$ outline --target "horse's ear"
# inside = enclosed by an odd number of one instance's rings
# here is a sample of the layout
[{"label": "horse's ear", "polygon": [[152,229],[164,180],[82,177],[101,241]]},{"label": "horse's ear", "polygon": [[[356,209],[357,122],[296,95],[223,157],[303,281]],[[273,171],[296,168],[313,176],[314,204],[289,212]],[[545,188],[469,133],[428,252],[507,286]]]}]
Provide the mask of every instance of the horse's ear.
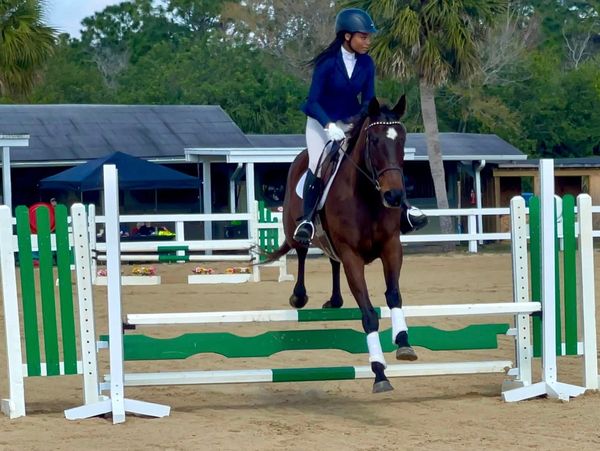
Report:
[{"label": "horse's ear", "polygon": [[392,111],[400,118],[405,114],[406,110],[406,96],[404,93],[393,108]]},{"label": "horse's ear", "polygon": [[380,105],[376,97],[373,97],[370,101],[369,105],[368,106],[368,114],[370,117],[374,117],[379,115],[380,113]]}]

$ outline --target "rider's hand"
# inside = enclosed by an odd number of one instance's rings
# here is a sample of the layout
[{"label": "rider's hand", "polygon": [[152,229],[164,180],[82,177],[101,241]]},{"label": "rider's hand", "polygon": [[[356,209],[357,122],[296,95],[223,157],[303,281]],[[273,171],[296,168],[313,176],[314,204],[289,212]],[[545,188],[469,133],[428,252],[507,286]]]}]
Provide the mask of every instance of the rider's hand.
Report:
[{"label": "rider's hand", "polygon": [[345,134],[343,130],[334,123],[332,122],[327,125],[326,129],[325,130],[328,136],[329,140],[336,141],[340,141],[344,139],[345,138]]}]

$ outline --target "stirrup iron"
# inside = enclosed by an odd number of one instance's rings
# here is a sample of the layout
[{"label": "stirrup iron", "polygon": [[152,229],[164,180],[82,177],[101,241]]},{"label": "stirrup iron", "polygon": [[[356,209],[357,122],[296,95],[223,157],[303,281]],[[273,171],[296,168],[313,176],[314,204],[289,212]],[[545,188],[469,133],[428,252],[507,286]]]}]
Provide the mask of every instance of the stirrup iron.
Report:
[{"label": "stirrup iron", "polygon": [[302,221],[301,221],[296,228],[294,232],[294,239],[298,242],[297,238],[296,238],[301,227],[306,224],[310,226],[310,235],[308,239],[310,243],[314,237],[315,231],[315,227],[312,221],[306,219]]}]

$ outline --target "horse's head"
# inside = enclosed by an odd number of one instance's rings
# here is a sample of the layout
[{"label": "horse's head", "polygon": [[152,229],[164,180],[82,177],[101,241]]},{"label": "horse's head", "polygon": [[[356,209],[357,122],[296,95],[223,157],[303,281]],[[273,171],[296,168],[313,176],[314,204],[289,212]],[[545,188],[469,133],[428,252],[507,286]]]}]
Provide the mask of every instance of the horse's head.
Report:
[{"label": "horse's head", "polygon": [[384,206],[391,208],[400,208],[406,195],[405,191],[403,171],[404,161],[404,149],[406,138],[406,129],[400,120],[406,109],[406,100],[404,94],[392,109],[380,105],[376,98],[372,99],[369,105],[367,115],[360,128],[360,134],[355,144],[357,148],[362,146],[362,153],[366,172],[370,177],[376,189],[380,192]]}]

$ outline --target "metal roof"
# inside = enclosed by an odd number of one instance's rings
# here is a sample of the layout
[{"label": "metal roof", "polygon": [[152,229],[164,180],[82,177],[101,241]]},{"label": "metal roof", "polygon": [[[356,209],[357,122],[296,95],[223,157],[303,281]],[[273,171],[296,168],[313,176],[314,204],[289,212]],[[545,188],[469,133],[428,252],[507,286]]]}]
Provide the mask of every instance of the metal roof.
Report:
[{"label": "metal roof", "polygon": [[[306,147],[305,136],[300,134],[288,135],[262,135],[248,134],[247,137],[254,148],[216,149],[196,147],[185,149],[186,156],[189,161],[224,161],[232,163],[249,162],[291,162],[300,151]],[[460,161],[487,160],[495,162],[520,160],[524,160],[528,157],[515,147],[495,135],[490,134],[440,133],[440,138],[443,157],[444,161]],[[408,133],[405,147],[408,160],[421,161],[428,161],[425,133]]]},{"label": "metal roof", "polygon": [[[600,167],[600,156],[592,156],[590,157],[555,158],[554,161],[555,168],[586,168],[584,167],[596,168]],[[498,167],[502,169],[526,169],[533,168],[537,169],[539,165],[539,159],[530,159],[524,162],[502,163]]]},{"label": "metal roof", "polygon": [[100,157],[114,151],[119,151],[156,161],[184,161],[184,147],[197,146],[217,148],[226,147],[248,147],[252,146],[241,130],[220,106],[140,105],[0,105],[0,135],[26,134],[30,136],[29,149],[12,154],[13,165],[28,163],[35,166],[81,162]]},{"label": "metal roof", "polygon": [[[0,105],[0,136],[29,135],[29,147],[13,153],[11,157],[14,166],[72,165],[100,157],[115,151],[121,151],[134,156],[160,162],[204,161],[261,162],[290,162],[306,145],[304,135],[245,135],[220,106],[188,105]],[[501,161],[524,160],[526,155],[495,135],[440,133],[443,160],[480,160]],[[407,159],[427,161],[426,137],[421,133],[409,133],[406,145],[407,152],[415,148],[414,157],[407,155]]]},{"label": "metal roof", "polygon": [[[523,160],[527,159],[527,155],[522,152],[511,144],[493,134],[446,133],[440,133],[440,144],[444,160],[491,160],[495,161],[510,160]],[[407,137],[406,147],[413,147],[416,149],[415,160],[427,160],[427,149],[425,133],[409,133]]]},{"label": "metal roof", "polygon": [[[507,160],[522,160],[528,158],[521,151],[496,135],[490,134],[444,133],[439,133],[444,160],[492,160],[496,161]],[[305,135],[254,135],[250,134],[246,137],[256,147],[275,147],[304,148],[306,144]],[[415,160],[427,160],[426,138],[424,133],[408,133],[405,148],[415,148]]]}]

